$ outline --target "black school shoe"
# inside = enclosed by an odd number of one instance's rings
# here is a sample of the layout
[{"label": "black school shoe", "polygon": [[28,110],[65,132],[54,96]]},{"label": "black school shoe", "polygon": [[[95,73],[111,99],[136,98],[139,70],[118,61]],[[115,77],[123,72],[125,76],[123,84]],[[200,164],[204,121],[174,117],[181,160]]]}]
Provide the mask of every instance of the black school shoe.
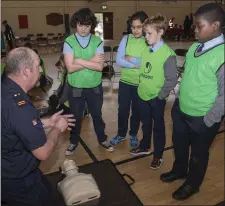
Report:
[{"label": "black school shoe", "polygon": [[177,200],[185,200],[189,198],[193,195],[199,192],[199,188],[194,188],[188,185],[183,184],[182,186],[175,191],[172,195],[173,198]]},{"label": "black school shoe", "polygon": [[182,174],[182,175],[174,173],[176,172],[171,171],[169,172],[167,172],[160,175],[161,182],[162,181],[166,183],[170,183],[175,181],[179,179],[186,179],[187,174]]},{"label": "black school shoe", "polygon": [[160,168],[163,162],[163,159],[159,158],[155,158],[155,156],[152,161],[150,166],[152,169],[156,169]]},{"label": "black school shoe", "polygon": [[136,147],[130,150],[130,154],[134,155],[135,156],[143,155],[147,155],[151,153],[151,150],[149,149],[142,149],[138,147]]}]

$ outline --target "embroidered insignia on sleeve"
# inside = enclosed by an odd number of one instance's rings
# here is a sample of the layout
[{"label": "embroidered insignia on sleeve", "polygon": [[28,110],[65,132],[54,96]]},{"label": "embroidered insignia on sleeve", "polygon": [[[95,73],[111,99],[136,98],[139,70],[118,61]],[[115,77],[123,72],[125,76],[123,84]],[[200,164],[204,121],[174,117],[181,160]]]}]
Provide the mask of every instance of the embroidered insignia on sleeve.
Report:
[{"label": "embroidered insignia on sleeve", "polygon": [[15,101],[18,106],[19,107],[20,107],[26,104],[26,101],[25,101],[23,96],[20,95],[20,93],[17,93],[13,95]]}]

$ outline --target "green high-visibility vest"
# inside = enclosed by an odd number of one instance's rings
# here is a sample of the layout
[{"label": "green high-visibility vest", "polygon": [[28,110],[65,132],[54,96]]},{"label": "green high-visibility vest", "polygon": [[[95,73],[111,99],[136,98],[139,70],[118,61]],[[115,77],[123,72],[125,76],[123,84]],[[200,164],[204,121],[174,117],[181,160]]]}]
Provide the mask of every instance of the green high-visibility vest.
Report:
[{"label": "green high-visibility vest", "polygon": [[[87,68],[76,72],[68,73],[68,82],[72,87],[79,88],[92,88],[96,87],[100,85],[102,81],[102,72],[98,71],[95,71]],[[95,55],[96,50],[98,47],[102,42],[100,38],[94,35],[91,35],[88,45],[84,48],[81,46],[76,37],[77,36],[73,34],[66,38],[65,42],[73,48],[74,57],[79,58],[81,58],[87,60],[91,58]]]},{"label": "green high-visibility vest", "polygon": [[158,94],[163,86],[164,84],[165,79],[164,72],[164,65],[169,56],[175,56],[175,54],[173,50],[166,45],[168,44],[164,44],[164,45],[154,52],[150,52],[148,47],[145,49],[143,53],[140,72],[140,80],[138,88],[138,93],[139,97],[145,101],[147,101],[153,99],[158,96]]},{"label": "green high-visibility vest", "polygon": [[[129,34],[128,36],[126,48],[126,55],[138,58],[140,58],[142,57],[142,53],[148,46],[144,38],[134,38],[132,34]],[[121,76],[120,81],[129,84],[134,85],[138,85],[139,81],[140,70],[138,67],[137,69],[133,68],[123,68],[121,72]]]},{"label": "green high-visibility vest", "polygon": [[197,57],[195,53],[199,44],[195,43],[190,48],[186,56],[185,70],[181,81],[179,98],[180,108],[182,112],[191,116],[203,116],[212,108],[218,94],[218,81],[216,76],[217,70],[225,63],[224,56],[224,44],[219,45],[202,54]]}]

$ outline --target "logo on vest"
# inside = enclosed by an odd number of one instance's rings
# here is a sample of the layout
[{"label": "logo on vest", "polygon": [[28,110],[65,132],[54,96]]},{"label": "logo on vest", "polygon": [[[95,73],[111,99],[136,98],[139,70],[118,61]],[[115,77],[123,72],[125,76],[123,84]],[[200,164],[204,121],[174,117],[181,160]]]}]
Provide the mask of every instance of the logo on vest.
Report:
[{"label": "logo on vest", "polygon": [[145,69],[144,70],[144,74],[143,72],[140,76],[147,79],[153,79],[153,76],[149,74],[151,72],[152,68],[152,66],[150,62],[146,62]]},{"label": "logo on vest", "polygon": [[146,62],[146,67],[145,65],[144,73],[150,73],[152,69],[152,66],[150,62]]}]

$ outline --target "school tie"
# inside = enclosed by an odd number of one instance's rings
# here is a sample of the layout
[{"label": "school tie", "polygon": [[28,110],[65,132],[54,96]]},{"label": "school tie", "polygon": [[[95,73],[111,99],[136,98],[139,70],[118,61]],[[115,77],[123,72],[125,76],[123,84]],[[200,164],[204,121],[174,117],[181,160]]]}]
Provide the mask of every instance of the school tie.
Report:
[{"label": "school tie", "polygon": [[198,48],[197,52],[202,52],[202,50],[204,47],[204,43],[202,43]]}]

